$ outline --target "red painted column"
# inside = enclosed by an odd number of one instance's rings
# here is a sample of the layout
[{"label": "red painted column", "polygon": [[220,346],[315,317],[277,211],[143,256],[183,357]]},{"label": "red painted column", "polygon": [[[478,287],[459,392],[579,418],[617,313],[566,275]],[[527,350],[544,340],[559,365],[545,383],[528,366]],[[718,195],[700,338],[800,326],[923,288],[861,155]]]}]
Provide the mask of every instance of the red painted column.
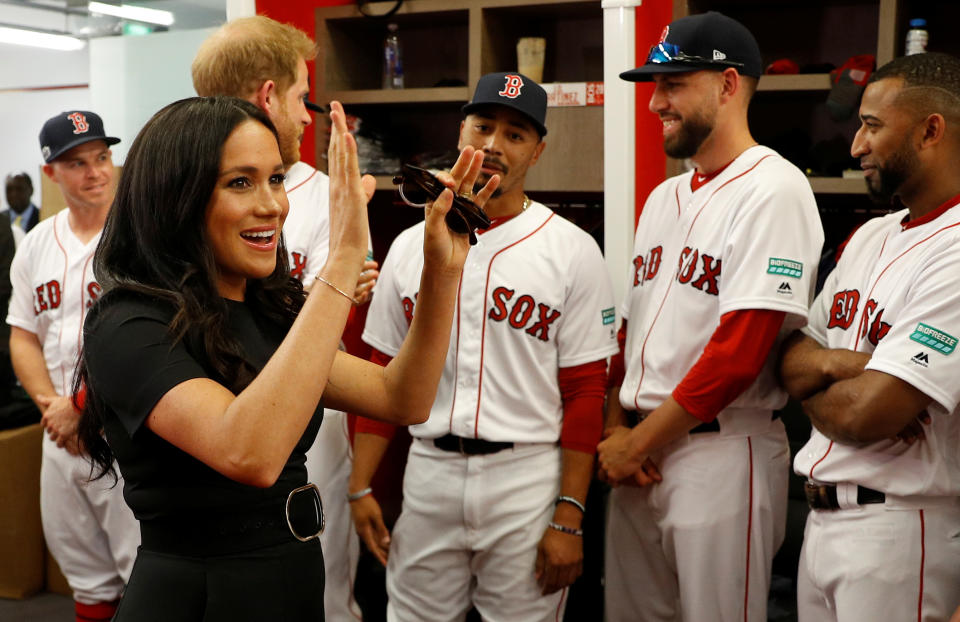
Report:
[{"label": "red painted column", "polygon": [[[290,24],[304,31],[313,39],[316,31],[315,18],[315,9],[319,7],[354,4],[353,0],[256,0],[256,6],[257,14],[266,16],[278,21]],[[315,135],[311,128],[304,133],[301,149],[301,159],[311,165],[316,165]],[[309,75],[313,77],[314,73],[313,61],[308,64]]]},{"label": "red painted column", "polygon": [[[635,178],[636,218],[638,218],[648,195],[655,187],[665,179],[666,157],[662,147],[662,125],[657,116],[650,112],[647,105],[654,89],[651,83],[636,83],[636,126],[635,159],[636,167]],[[643,4],[635,9],[636,67],[645,63],[650,47],[659,40],[662,32],[672,19],[672,0],[644,0]]]}]

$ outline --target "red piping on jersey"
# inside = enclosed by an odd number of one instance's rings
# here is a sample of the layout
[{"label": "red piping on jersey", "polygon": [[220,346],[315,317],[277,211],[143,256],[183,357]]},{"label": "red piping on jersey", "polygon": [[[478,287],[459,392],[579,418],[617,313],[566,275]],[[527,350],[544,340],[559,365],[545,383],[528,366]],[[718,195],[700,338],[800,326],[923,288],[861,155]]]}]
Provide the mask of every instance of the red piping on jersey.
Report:
[{"label": "red piping on jersey", "polygon": [[[527,235],[499,250],[493,255],[488,263],[483,302],[483,311],[481,337],[481,345],[480,364],[478,382],[477,406],[475,417],[474,437],[479,439],[478,429],[480,406],[480,398],[482,394],[483,367],[486,323],[487,315],[487,304],[489,289],[489,281],[493,263],[500,254],[528,239],[540,231],[556,214],[552,212],[543,222]],[[459,343],[459,331],[458,333],[458,345]]]},{"label": "red piping on jersey", "polygon": [[809,476],[812,480],[814,476],[813,473],[814,469],[825,459],[830,452],[833,445],[833,441],[831,440],[826,451],[823,456],[812,465],[809,472]]},{"label": "red piping on jersey", "polygon": [[749,586],[750,564],[751,542],[753,510],[754,484],[754,469],[752,449],[752,438],[747,436],[749,460],[749,488],[748,511],[746,546],[746,560],[744,600],[744,622],[748,622],[749,602]]},{"label": "red piping on jersey", "polygon": [[84,294],[86,275],[88,267],[94,256],[94,254],[90,253],[84,263],[83,269],[81,273],[80,288],[81,288],[80,297],[80,302],[81,308],[80,313],[81,320],[78,329],[77,339],[78,347],[78,354],[79,352],[79,345],[82,341],[83,326],[85,317]]},{"label": "red piping on jersey", "polygon": [[[645,372],[644,354],[646,345],[650,335],[658,319],[673,283],[676,279],[676,271],[674,276],[669,283],[653,320],[647,330],[641,349],[641,356],[640,360],[641,372],[634,398],[634,406],[635,410],[640,411],[641,409],[638,403],[639,394]],[[684,247],[688,240],[694,226],[699,216],[709,204],[713,197],[727,185],[751,172],[763,161],[774,154],[767,154],[761,158],[748,169],[726,181],[713,191],[698,211],[691,222],[690,226],[684,240]],[[679,208],[679,196],[677,192],[678,210]],[[678,264],[677,272],[681,269]]]},{"label": "red piping on jersey", "polygon": [[[64,271],[61,281],[65,286],[69,263],[69,258],[65,248],[60,239],[57,225],[59,220],[60,213],[58,213],[57,218],[54,222],[53,229],[55,240],[64,258]],[[62,338],[65,322],[61,320],[58,335],[58,343],[57,341],[58,352],[61,351]],[[66,381],[63,360],[60,361],[61,382],[61,386],[66,386]]]},{"label": "red piping on jersey", "polygon": [[922,622],[923,599],[924,585],[925,551],[925,523],[924,510],[920,508],[919,513],[921,533],[921,550],[919,580],[918,610],[917,621]]},{"label": "red piping on jersey", "polygon": [[675,196],[677,207],[677,215],[678,219],[681,216],[682,212],[681,206],[679,198],[679,184],[677,184],[675,188]]},{"label": "red piping on jersey", "polygon": [[310,175],[304,180],[295,186],[285,191],[289,193],[297,189],[309,181],[312,177],[316,175],[318,171],[315,169],[311,175]]},{"label": "red piping on jersey", "polygon": [[462,269],[458,283],[457,298],[457,309],[456,326],[457,336],[455,350],[454,366],[453,389],[453,393],[451,397],[451,408],[449,418],[449,429],[452,434],[452,423],[456,400],[457,385],[457,381],[459,369],[459,339],[460,335],[461,301],[462,282],[463,274]]},{"label": "red piping on jersey", "polygon": [[909,220],[905,223],[901,224],[903,230],[907,230],[934,220],[949,210],[957,206],[960,201],[960,194],[952,197],[932,211],[914,220]]},{"label": "red piping on jersey", "polygon": [[[883,276],[888,269],[901,258],[918,246],[928,241],[940,233],[957,226],[960,226],[960,222],[940,228],[925,238],[916,242],[890,261],[883,269],[868,292],[867,301],[872,297],[872,293]],[[863,315],[857,324],[856,339],[852,350],[857,351],[862,332],[861,325],[867,315]],[[866,314],[866,305],[864,305],[863,313]]]}]

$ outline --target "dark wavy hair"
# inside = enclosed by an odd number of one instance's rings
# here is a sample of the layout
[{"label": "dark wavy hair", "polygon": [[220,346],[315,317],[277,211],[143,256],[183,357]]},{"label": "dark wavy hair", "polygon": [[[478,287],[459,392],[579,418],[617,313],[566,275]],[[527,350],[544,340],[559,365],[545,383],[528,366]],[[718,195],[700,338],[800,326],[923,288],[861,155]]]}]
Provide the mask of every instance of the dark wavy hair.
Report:
[{"label": "dark wavy hair", "polygon": [[[104,291],[96,305],[102,308],[124,293],[148,299],[169,307],[173,315],[168,329],[174,342],[183,341],[194,356],[236,393],[252,381],[256,371],[244,357],[241,345],[226,331],[227,307],[217,290],[217,266],[206,233],[205,214],[219,175],[223,146],[235,129],[245,121],[259,122],[277,136],[276,129],[263,111],[247,101],[230,96],[186,98],[164,107],[149,120],[131,145],[94,259],[94,273]],[[246,304],[268,319],[289,327],[305,301],[301,282],[290,277],[286,249],[281,236],[274,273],[263,279],[249,279],[246,288]],[[79,437],[92,462],[91,478],[96,479],[113,472],[113,454],[100,432],[108,410],[90,380],[84,355],[75,378],[75,393],[86,386],[86,401],[79,424]]]}]

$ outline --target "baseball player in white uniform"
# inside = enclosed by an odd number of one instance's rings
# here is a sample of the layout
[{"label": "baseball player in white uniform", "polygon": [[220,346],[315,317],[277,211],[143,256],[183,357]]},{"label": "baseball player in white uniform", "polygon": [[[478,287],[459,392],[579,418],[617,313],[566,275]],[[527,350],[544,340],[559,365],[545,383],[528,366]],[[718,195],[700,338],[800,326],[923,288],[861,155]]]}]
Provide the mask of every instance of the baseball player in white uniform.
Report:
[{"label": "baseball player in white uniform", "polygon": [[120,140],[105,135],[101,118],[92,112],[75,110],[61,113],[46,121],[39,136],[45,164],[43,170],[61,189],[68,208],[39,223],[20,243],[10,269],[13,291],[6,321],[11,325],[10,349],[12,362],[20,383],[41,410],[45,429],[41,475],[41,515],[46,543],[73,590],[77,620],[110,620],[130,573],[140,538],[138,523],[122,498],[122,482],[115,486],[109,481],[88,482],[90,465],[77,445],[76,430],[79,414],[74,402],[73,383],[84,317],[101,290],[93,273],[92,259],[113,195],[113,166],[109,146]]},{"label": "baseball player in white uniform", "polygon": [[661,183],[648,197],[638,222],[628,293],[622,305],[624,328],[623,363],[611,365],[607,439],[598,446],[601,474],[618,487],[611,494],[607,533],[605,591],[608,621],[740,620],[765,621],[772,559],[784,536],[789,454],[784,426],[772,413],[787,401],[775,378],[778,339],[804,324],[815,281],[823,234],[814,197],[804,174],[771,149],[756,145],[747,125],[747,107],[763,67],[755,38],[738,22],[714,12],[684,18],[670,24],[642,67],[620,74],[626,80],[656,82],[649,106],[664,123],[664,148],[671,157],[692,159],[697,168]]},{"label": "baseball player in white uniform", "polygon": [[[300,146],[305,129],[312,121],[307,109],[309,90],[307,62],[316,55],[316,46],[303,31],[261,16],[232,20],[212,34],[202,45],[192,65],[193,83],[199,95],[231,95],[248,100],[265,111],[278,131],[282,157],[287,168],[284,186],[291,206],[282,230],[291,271],[308,289],[327,259],[329,239],[329,183],[327,175],[300,160]],[[325,563],[326,579],[324,596],[326,618],[334,622],[360,619],[360,611],[353,597],[353,585],[359,553],[359,542],[350,520],[346,500],[351,454],[346,414],[326,408],[323,423],[314,444],[307,454],[308,478],[319,486],[325,509],[326,526],[321,538]],[[369,300],[378,272],[371,254],[354,294],[354,299],[359,306]],[[360,327],[352,314],[346,330],[360,332]]]},{"label": "baseball player in white uniform", "polygon": [[896,59],[872,75],[860,105],[861,126],[853,141],[851,155],[860,159],[870,194],[883,204],[902,208],[889,215],[870,220],[854,233],[812,307],[809,326],[791,337],[785,348],[780,372],[791,395],[800,400],[813,425],[811,438],[795,458],[795,471],[805,478],[810,507],[798,576],[798,612],[800,621],[947,620],[960,603],[960,358],[955,353],[960,327],[960,182],[954,164],[960,156],[960,59],[944,54],[926,54]]},{"label": "baseball player in white uniform", "polygon": [[[546,94],[540,86],[521,74],[497,73],[481,77],[461,127],[459,148],[472,145],[485,153],[482,181],[500,175],[500,186],[486,206],[493,225],[479,233],[465,264],[446,366],[429,421],[409,429],[414,438],[407,461],[402,511],[389,542],[368,483],[387,443],[366,420],[358,421],[351,495],[355,524],[370,549],[387,563],[388,620],[399,621],[462,620],[472,605],[489,621],[552,620],[562,617],[567,586],[580,574],[582,558],[582,513],[600,430],[607,357],[616,351],[612,294],[598,246],[585,232],[524,195],[524,177],[544,149]],[[368,317],[363,339],[385,356],[395,355],[415,312],[422,262],[416,258],[423,240],[422,223],[403,232],[391,245]]]}]

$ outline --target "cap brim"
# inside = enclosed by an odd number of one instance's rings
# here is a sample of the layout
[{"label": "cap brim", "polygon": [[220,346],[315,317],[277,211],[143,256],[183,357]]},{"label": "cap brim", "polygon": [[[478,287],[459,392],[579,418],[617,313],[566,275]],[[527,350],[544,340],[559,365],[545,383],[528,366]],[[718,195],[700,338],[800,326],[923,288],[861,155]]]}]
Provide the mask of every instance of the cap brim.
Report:
[{"label": "cap brim", "polygon": [[90,137],[83,137],[65,145],[55,153],[51,154],[49,158],[45,159],[45,163],[50,163],[68,151],[76,147],[89,142],[100,140],[104,141],[109,146],[117,144],[122,141],[118,138],[114,137],[107,137],[94,136]]},{"label": "cap brim", "polygon": [[326,108],[308,100],[305,100],[304,103],[307,109],[320,114],[324,114],[328,112]]},{"label": "cap brim", "polygon": [[463,106],[461,110],[464,115],[468,115],[478,109],[487,106],[504,106],[516,110],[524,115],[538,131],[541,137],[547,135],[547,128],[521,108],[501,101],[495,102],[483,102],[469,103]]},{"label": "cap brim", "polygon": [[706,63],[673,62],[669,63],[650,63],[640,67],[620,73],[619,77],[625,81],[638,82],[648,82],[653,80],[653,76],[657,74],[690,72],[704,70],[714,70],[721,71],[732,66],[715,63]]}]

